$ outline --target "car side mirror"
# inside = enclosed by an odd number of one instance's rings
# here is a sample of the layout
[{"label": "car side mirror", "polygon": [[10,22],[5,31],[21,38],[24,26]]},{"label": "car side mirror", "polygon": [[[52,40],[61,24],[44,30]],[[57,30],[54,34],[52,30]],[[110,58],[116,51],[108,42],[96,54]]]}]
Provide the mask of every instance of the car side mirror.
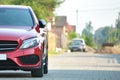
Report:
[{"label": "car side mirror", "polygon": [[39,20],[39,22],[40,28],[44,28],[46,25],[46,21],[43,19]]}]

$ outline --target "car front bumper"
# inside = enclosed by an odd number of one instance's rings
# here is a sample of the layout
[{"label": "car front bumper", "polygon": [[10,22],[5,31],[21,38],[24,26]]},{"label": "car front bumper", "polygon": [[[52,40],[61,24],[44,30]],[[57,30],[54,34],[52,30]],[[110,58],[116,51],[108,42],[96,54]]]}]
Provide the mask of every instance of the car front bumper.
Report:
[{"label": "car front bumper", "polygon": [[13,51],[5,53],[0,53],[2,54],[6,54],[7,56],[7,60],[0,60],[0,70],[20,70],[18,69],[25,70],[31,70],[39,68],[41,64],[42,53],[42,49],[38,46],[35,46],[37,47],[26,49],[20,49]]}]

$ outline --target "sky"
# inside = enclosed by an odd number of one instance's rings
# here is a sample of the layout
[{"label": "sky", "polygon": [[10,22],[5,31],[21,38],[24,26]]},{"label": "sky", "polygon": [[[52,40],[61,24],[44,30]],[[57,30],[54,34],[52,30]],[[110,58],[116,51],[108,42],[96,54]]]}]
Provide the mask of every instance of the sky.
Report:
[{"label": "sky", "polygon": [[82,30],[84,29],[87,22],[91,21],[92,22],[93,30],[93,34],[95,31],[96,30],[101,27],[107,26],[111,26],[111,25],[115,26],[115,22],[118,16],[118,14],[120,11],[120,0],[65,0],[65,2],[60,5],[60,6],[56,8],[55,13],[55,15],[60,16],[67,16],[67,22],[72,25],[76,25],[76,32],[81,34]]}]

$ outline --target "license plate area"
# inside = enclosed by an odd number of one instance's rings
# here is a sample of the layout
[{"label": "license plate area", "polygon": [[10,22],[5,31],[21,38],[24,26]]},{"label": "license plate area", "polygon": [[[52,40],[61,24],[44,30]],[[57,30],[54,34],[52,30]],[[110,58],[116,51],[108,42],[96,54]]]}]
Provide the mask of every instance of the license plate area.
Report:
[{"label": "license plate area", "polygon": [[7,60],[7,55],[5,54],[0,54],[0,60]]}]

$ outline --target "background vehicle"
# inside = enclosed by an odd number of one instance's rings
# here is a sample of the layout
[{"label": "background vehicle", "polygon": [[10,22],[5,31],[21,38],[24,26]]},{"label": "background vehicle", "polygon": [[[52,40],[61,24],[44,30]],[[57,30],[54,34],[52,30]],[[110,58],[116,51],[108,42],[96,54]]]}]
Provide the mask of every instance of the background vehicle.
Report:
[{"label": "background vehicle", "polygon": [[86,48],[85,41],[82,39],[76,38],[72,40],[69,45],[69,49],[72,51],[81,51],[85,52]]},{"label": "background vehicle", "polygon": [[35,15],[32,9],[28,6],[24,6],[6,5],[1,5],[0,8],[0,70],[18,70],[31,71],[31,75],[34,77],[42,77],[44,73],[48,73],[48,59],[47,44],[46,40],[40,35],[40,28],[44,28],[46,24],[44,20],[40,20],[39,22]]}]

